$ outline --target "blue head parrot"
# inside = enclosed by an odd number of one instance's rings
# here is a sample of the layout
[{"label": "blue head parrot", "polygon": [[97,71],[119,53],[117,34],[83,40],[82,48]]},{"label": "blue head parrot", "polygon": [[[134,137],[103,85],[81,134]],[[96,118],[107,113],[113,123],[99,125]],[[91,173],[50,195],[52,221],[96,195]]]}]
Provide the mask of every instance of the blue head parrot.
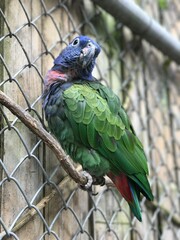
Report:
[{"label": "blue head parrot", "polygon": [[120,99],[115,95],[111,89],[103,85],[93,77],[92,72],[95,65],[96,59],[101,50],[99,44],[87,36],[78,36],[66,47],[54,61],[54,65],[47,74],[44,81],[45,86],[43,97],[43,105],[47,122],[52,133],[57,139],[65,151],[76,162],[81,164],[84,170],[88,172],[94,179],[102,179],[106,175],[113,181],[118,190],[128,203],[132,211],[138,220],[142,221],[140,205],[140,192],[149,200],[153,200],[153,195],[147,178],[148,172],[147,159],[142,144],[136,135],[128,116],[121,104]]}]

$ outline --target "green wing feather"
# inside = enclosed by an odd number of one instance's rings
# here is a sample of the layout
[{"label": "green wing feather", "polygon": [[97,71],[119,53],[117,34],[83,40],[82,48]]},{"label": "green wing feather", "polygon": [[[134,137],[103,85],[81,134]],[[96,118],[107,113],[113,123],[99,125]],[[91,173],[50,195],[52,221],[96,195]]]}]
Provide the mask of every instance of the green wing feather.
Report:
[{"label": "green wing feather", "polygon": [[[119,98],[112,92],[112,90],[101,84],[96,82],[82,82],[76,83],[63,92],[64,104],[66,105],[65,109],[65,113],[75,136],[74,137],[80,146],[86,146],[87,149],[95,149],[94,156],[99,157],[98,166],[96,159],[90,163],[87,161],[82,159],[80,161],[84,168],[89,170],[93,175],[94,171],[98,172],[97,167],[101,168],[101,174],[110,171],[117,175],[121,172],[125,173],[128,177],[138,184],[144,194],[151,200],[152,196],[149,184],[146,177],[148,173],[147,161],[144,152],[142,145],[135,133],[128,117],[121,105]],[[83,157],[87,158],[86,153]]]}]

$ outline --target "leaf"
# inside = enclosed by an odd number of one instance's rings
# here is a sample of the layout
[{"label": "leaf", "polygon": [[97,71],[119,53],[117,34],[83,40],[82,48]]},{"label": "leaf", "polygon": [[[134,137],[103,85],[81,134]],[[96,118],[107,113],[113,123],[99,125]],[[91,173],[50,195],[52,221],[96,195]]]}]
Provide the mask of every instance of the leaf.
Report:
[{"label": "leaf", "polygon": [[160,9],[164,10],[168,8],[168,4],[167,0],[158,0],[159,5]]}]

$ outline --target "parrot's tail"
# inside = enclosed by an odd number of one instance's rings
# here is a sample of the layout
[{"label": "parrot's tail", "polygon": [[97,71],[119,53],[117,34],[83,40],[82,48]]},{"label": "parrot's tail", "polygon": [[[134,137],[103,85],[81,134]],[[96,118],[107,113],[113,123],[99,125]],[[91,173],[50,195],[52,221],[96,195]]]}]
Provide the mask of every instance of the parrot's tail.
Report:
[{"label": "parrot's tail", "polygon": [[117,176],[116,176],[112,172],[108,173],[108,176],[113,182],[117,188],[118,190],[128,203],[130,207],[131,210],[136,217],[139,221],[142,221],[140,204],[139,203],[139,198],[140,192],[136,190],[136,189],[133,182],[129,179],[128,178],[125,174],[121,174]]}]

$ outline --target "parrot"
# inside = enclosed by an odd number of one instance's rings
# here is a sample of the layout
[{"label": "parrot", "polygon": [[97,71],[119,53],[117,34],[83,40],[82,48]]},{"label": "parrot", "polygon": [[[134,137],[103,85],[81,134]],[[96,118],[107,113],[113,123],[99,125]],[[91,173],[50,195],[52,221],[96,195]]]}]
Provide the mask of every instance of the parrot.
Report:
[{"label": "parrot", "polygon": [[97,57],[101,51],[101,47],[96,41],[89,37],[84,35],[80,35],[76,37],[65,47],[54,61],[53,67],[48,71],[44,79],[43,107],[48,125],[51,132],[59,142],[66,153],[71,157],[74,162],[81,164],[83,169],[93,180],[90,185],[95,184],[103,185],[105,175],[110,178],[122,196],[127,202],[135,217],[142,222],[140,203],[140,194],[143,194],[148,200],[153,201],[153,196],[149,182],[147,178],[148,174],[148,168],[146,155],[141,142],[138,138],[127,114],[122,105],[118,96],[108,87],[104,85],[91,74],[95,66]]}]

